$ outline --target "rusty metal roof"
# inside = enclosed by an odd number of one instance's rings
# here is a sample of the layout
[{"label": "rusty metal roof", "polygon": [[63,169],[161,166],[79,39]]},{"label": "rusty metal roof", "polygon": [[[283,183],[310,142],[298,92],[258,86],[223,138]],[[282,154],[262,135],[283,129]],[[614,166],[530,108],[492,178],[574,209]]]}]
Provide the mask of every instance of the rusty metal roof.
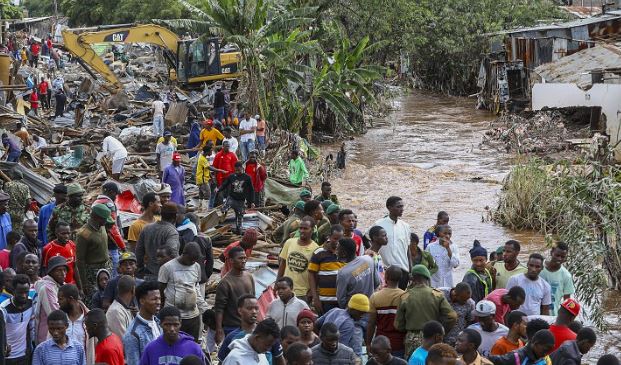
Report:
[{"label": "rusty metal roof", "polygon": [[565,22],[547,24],[531,27],[518,28],[496,32],[490,34],[497,35],[504,35],[529,32],[539,32],[551,30],[565,29],[569,29],[598,23],[616,19],[621,19],[621,10],[614,10],[602,15],[590,17],[582,19],[577,19]]},{"label": "rusty metal roof", "polygon": [[574,83],[581,87],[588,87],[591,83],[591,78],[590,71],[595,70],[616,69],[621,68],[621,43],[613,44],[600,44],[594,47],[582,50],[569,56],[564,57],[554,62],[545,64],[535,68],[534,72],[543,78],[544,82],[549,83]]}]

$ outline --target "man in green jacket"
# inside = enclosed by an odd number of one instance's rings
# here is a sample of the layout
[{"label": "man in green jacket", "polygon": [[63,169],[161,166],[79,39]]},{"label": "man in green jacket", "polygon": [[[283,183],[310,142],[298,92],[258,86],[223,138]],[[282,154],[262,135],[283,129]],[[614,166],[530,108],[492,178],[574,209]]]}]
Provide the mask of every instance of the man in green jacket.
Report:
[{"label": "man in green jacket", "polygon": [[405,358],[409,358],[414,349],[422,345],[422,330],[425,323],[432,320],[442,323],[447,333],[455,324],[457,319],[457,315],[441,291],[430,287],[429,282],[431,275],[429,271],[425,266],[418,264],[413,267],[411,271],[411,276],[412,286],[405,293],[401,303],[398,308],[395,320],[395,328],[400,331],[407,332],[405,342]]},{"label": "man in green jacket", "polygon": [[309,175],[308,171],[303,160],[299,155],[299,151],[294,149],[291,153],[289,164],[289,179],[291,183],[297,185],[301,185],[308,179]]}]

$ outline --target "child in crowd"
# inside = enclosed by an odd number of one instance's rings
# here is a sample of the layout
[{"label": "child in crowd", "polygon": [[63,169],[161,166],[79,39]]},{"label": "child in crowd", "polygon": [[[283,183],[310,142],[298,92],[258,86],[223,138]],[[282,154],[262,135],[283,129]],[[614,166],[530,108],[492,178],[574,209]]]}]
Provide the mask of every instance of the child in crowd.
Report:
[{"label": "child in crowd", "polygon": [[411,233],[410,238],[409,253],[410,251],[410,267],[413,267],[415,265],[420,264],[428,268],[428,269],[432,275],[438,271],[438,267],[434,259],[429,252],[421,250],[419,246],[419,236],[415,233]]},{"label": "child in crowd", "polygon": [[457,246],[451,242],[452,230],[450,226],[446,225],[438,225],[435,232],[438,239],[427,246],[426,251],[429,252],[435,261],[438,267],[438,271],[431,276],[431,284],[433,288],[446,287],[453,288],[453,282],[452,273],[453,269],[459,266],[459,252]]},{"label": "child in crowd", "polygon": [[14,231],[9,231],[6,236],[7,245],[4,249],[0,251],[0,267],[4,270],[10,267],[10,252],[16,244],[20,241],[21,237],[18,233]]},{"label": "child in crowd", "polygon": [[110,278],[110,274],[108,270],[104,269],[100,269],[97,273],[96,277],[97,283],[97,290],[93,295],[91,301],[92,305],[92,309],[99,308],[103,308],[103,295],[106,287]]}]

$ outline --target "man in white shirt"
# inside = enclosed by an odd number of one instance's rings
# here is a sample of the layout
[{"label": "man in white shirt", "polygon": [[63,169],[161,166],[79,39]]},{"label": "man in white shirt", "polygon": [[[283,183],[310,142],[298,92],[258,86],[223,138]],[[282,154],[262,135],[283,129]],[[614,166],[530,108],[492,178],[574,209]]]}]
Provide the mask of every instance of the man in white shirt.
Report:
[{"label": "man in white shirt", "polygon": [[232,129],[228,126],[223,129],[223,134],[225,138],[223,140],[223,144],[225,140],[229,142],[229,151],[235,153],[235,155],[239,145],[239,143],[236,138],[231,135]]},{"label": "man in white shirt", "polygon": [[163,133],[163,141],[158,143],[156,147],[157,160],[158,164],[158,170],[160,173],[160,177],[165,168],[172,164],[172,160],[173,154],[176,150],[176,144],[172,143],[171,139],[173,134],[168,130]]},{"label": "man in white shirt", "polygon": [[255,133],[256,131],[257,121],[245,114],[243,114],[239,126],[241,149],[242,161],[246,161],[248,157],[249,152],[255,149],[255,142],[256,138]]},{"label": "man in white shirt", "polygon": [[165,105],[163,101],[162,101],[158,95],[155,100],[152,104],[153,114],[153,131],[156,136],[162,136],[164,129],[164,111]]},{"label": "man in white shirt", "polygon": [[34,134],[32,135],[33,143],[33,147],[34,147],[36,151],[40,150],[48,145],[45,139],[44,138]]},{"label": "man in white shirt", "polygon": [[402,279],[399,283],[399,288],[406,290],[409,279],[409,268],[408,250],[411,230],[409,225],[399,218],[402,216],[404,207],[403,201],[400,197],[392,196],[387,199],[386,204],[389,214],[385,217],[375,222],[375,225],[380,226],[387,232],[388,243],[379,250],[381,256],[384,264],[387,267],[395,265],[401,268],[404,272]]},{"label": "man in white shirt", "polygon": [[544,315],[546,316],[550,314],[550,306],[552,303],[551,286],[540,275],[544,267],[544,260],[543,256],[537,253],[533,253],[529,257],[527,264],[527,272],[523,274],[518,274],[513,276],[508,280],[506,288],[508,290],[515,286],[520,286],[525,290],[526,296],[524,304],[520,306],[519,310],[530,316],[535,315]]},{"label": "man in white shirt", "polygon": [[106,136],[103,141],[102,150],[104,153],[112,158],[112,176],[115,180],[119,180],[120,176],[122,172],[125,161],[127,157],[127,151],[121,142],[117,139],[111,136],[110,132],[106,132]]}]

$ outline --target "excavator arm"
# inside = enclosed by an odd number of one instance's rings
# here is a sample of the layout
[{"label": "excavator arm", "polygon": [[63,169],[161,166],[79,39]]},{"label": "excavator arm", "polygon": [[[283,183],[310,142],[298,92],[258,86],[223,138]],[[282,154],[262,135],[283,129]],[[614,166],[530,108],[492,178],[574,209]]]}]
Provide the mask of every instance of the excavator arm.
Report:
[{"label": "excavator arm", "polygon": [[76,30],[69,29],[62,32],[65,49],[83,63],[87,65],[95,71],[103,76],[106,81],[114,88],[118,90],[122,89],[122,85],[112,70],[106,65],[101,57],[96,54],[91,45],[97,43],[113,42],[118,43],[146,43],[158,45],[163,48],[167,62],[173,70],[176,66],[176,60],[177,46],[179,39],[175,33],[163,27],[155,25],[128,25],[124,26],[116,26],[106,29],[99,28],[95,31],[81,33],[77,33]]}]

